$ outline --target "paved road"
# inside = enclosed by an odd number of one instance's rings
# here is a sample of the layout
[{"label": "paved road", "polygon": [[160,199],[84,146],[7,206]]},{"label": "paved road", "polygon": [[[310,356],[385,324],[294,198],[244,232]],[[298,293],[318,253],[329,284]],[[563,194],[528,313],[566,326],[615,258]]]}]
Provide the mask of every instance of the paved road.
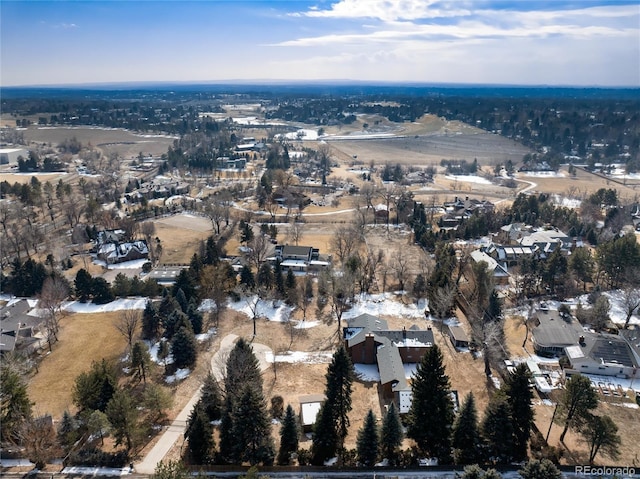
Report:
[{"label": "paved road", "polygon": [[[151,450],[141,462],[135,464],[135,472],[142,474],[153,474],[157,465],[165,456],[177,441],[183,437],[187,420],[194,406],[200,398],[201,394],[201,389],[199,389],[171,424],[165,431]],[[231,334],[224,337],[221,342],[219,350],[213,356],[211,362],[211,369],[215,377],[220,381],[223,379],[226,360],[238,337],[237,335]],[[267,353],[271,353],[271,349],[267,346],[260,344],[252,343],[253,350],[260,364],[261,372],[269,368],[270,364],[266,359]]]}]

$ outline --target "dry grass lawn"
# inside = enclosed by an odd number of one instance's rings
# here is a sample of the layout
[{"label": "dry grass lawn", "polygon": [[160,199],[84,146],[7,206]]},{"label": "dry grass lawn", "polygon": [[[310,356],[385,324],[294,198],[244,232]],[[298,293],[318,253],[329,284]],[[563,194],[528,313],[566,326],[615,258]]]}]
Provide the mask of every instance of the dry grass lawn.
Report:
[{"label": "dry grass lawn", "polygon": [[49,354],[41,361],[38,372],[29,382],[28,389],[29,397],[35,404],[34,408],[39,414],[50,413],[57,420],[65,410],[75,411],[72,401],[72,391],[75,378],[81,373],[89,369],[92,361],[99,361],[103,358],[112,361],[117,361],[126,349],[126,341],[114,326],[121,313],[114,313],[70,314],[62,318],[59,336],[59,342],[54,345],[53,352]]}]

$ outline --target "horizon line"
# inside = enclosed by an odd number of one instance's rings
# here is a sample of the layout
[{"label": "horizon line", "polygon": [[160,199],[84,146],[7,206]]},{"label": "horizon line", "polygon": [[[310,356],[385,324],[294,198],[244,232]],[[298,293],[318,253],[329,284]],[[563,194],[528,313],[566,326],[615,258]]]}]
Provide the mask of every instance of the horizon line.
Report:
[{"label": "horizon line", "polygon": [[227,79],[223,80],[153,80],[102,82],[67,83],[51,84],[28,84],[0,85],[0,89],[89,89],[122,89],[134,87],[206,86],[302,86],[306,85],[341,86],[396,86],[413,87],[490,88],[494,87],[501,88],[556,88],[579,89],[640,89],[640,85],[556,84],[544,84],[534,83],[530,84],[498,83],[444,82],[390,81],[335,79],[320,79],[298,80],[272,79],[257,79],[253,80],[241,79]]}]

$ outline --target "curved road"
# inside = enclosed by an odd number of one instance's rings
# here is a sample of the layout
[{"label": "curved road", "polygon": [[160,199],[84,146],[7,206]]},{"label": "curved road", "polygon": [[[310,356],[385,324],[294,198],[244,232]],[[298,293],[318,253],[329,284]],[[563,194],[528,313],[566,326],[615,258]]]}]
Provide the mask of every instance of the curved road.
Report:
[{"label": "curved road", "polygon": [[[135,472],[142,474],[153,474],[158,463],[163,460],[165,456],[177,441],[183,437],[188,418],[193,408],[201,396],[201,388],[197,391],[173,421],[167,428],[150,451],[146,455],[143,460],[135,464]],[[233,333],[224,337],[221,342],[219,350],[215,353],[211,360],[211,370],[218,381],[223,380],[226,360],[236,341],[239,337]],[[261,371],[264,371],[269,368],[270,364],[266,359],[267,353],[272,354],[271,349],[267,346],[260,344],[252,343],[253,350],[259,362]]]}]

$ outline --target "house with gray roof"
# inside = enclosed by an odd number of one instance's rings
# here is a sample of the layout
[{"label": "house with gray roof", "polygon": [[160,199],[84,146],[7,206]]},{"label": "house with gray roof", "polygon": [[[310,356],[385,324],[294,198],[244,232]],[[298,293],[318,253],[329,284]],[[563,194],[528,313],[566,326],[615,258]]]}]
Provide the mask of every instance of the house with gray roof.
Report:
[{"label": "house with gray roof", "polygon": [[295,272],[303,272],[316,271],[325,268],[329,266],[329,262],[321,258],[319,253],[319,249],[308,246],[298,246],[285,244],[285,245],[275,245],[274,257],[269,259],[272,262],[280,262],[283,271],[293,270]]},{"label": "house with gray roof", "polygon": [[411,387],[406,377],[404,364],[411,364],[420,362],[424,354],[434,343],[433,331],[429,327],[426,331],[414,325],[408,329],[396,330],[389,329],[387,321],[369,314],[363,314],[347,322],[348,326],[343,329],[343,339],[345,347],[351,358],[352,362],[366,364],[377,364],[383,397],[396,403],[401,414],[408,413],[411,403]]},{"label": "house with gray roof", "polygon": [[541,308],[536,313],[535,318],[535,325],[532,331],[532,340],[535,353],[544,356],[560,356],[564,354],[566,347],[577,344],[579,339],[585,332],[580,324],[576,321],[567,313],[563,314],[555,310],[550,310],[546,308]]},{"label": "house with gray roof", "polygon": [[640,378],[640,363],[626,337],[617,335],[602,333],[585,332],[579,339],[578,343],[565,348],[565,353],[571,364],[571,368],[580,373],[607,376],[614,376],[620,378]]},{"label": "house with gray roof", "polygon": [[41,317],[30,313],[35,305],[33,300],[21,299],[17,298],[9,300],[6,305],[0,308],[0,352],[2,354],[14,351],[22,351],[29,353],[38,348],[43,338],[41,332],[43,320]]}]

